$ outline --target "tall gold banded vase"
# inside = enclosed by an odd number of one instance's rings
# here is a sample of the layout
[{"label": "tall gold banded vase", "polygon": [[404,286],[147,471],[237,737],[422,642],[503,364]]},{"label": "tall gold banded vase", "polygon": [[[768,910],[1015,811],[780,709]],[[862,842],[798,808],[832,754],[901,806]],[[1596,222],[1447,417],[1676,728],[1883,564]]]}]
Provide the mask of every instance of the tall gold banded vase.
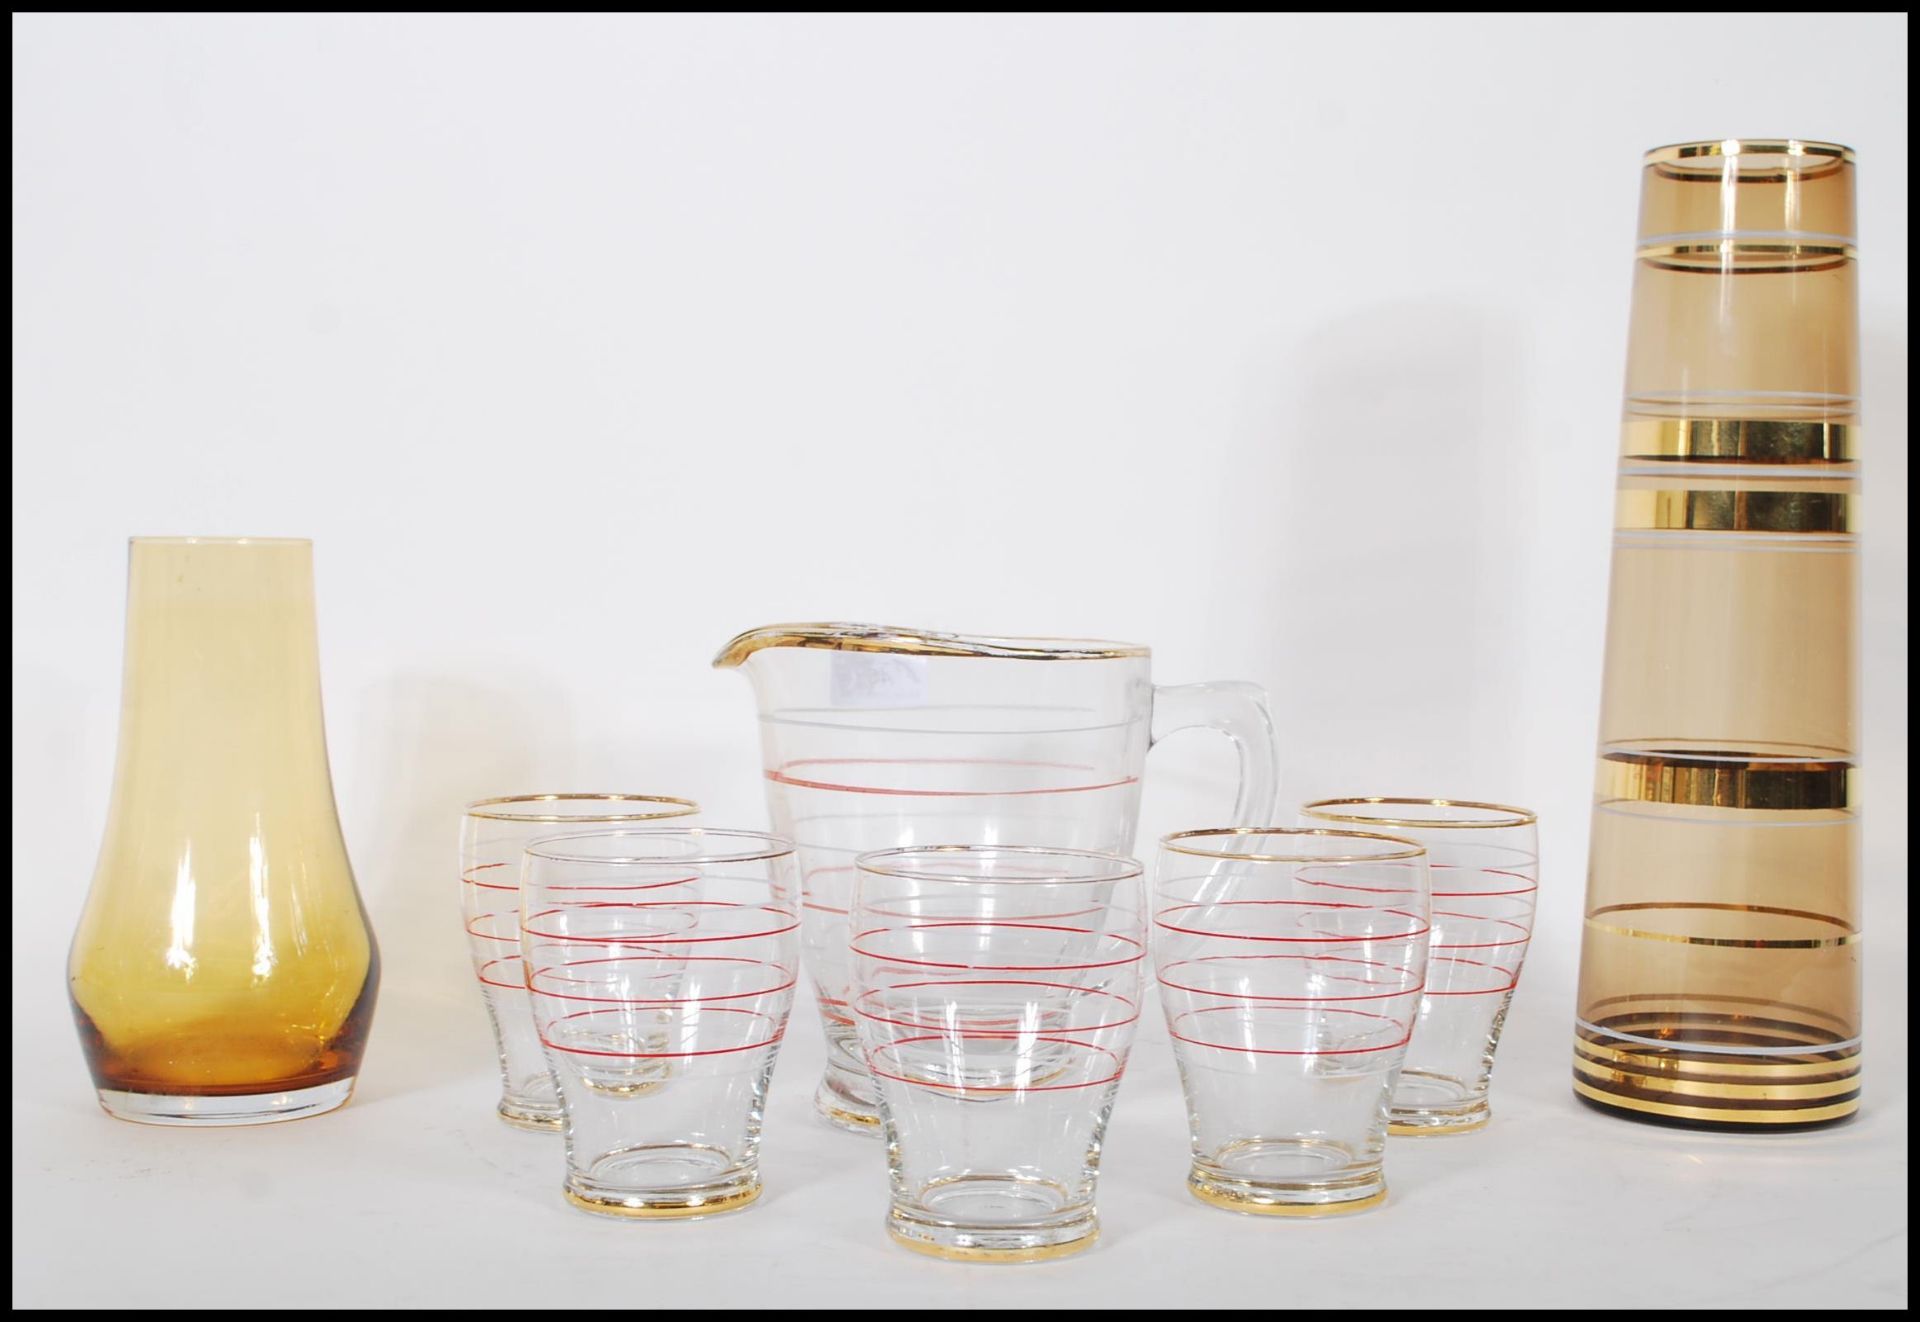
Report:
[{"label": "tall gold banded vase", "polygon": [[1717,1127],[1778,1128],[1837,1122],[1859,1105],[1860,1031],[1854,692],[1857,570],[1857,328],[1852,151],[1813,141],[1701,142],[1657,149],[1645,157],[1612,569],[1602,719],[1575,1041],[1574,1088],[1581,1099],[1629,1117]]}]

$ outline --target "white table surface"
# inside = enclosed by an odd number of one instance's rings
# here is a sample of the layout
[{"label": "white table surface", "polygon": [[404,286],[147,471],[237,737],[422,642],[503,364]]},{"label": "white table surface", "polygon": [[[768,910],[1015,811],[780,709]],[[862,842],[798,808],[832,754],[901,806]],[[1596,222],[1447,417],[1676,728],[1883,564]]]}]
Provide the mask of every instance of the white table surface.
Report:
[{"label": "white table surface", "polygon": [[[763,1158],[767,1193],[754,1208],[701,1223],[614,1223],[572,1210],[559,1198],[560,1143],[501,1125],[472,987],[386,995],[359,1097],[330,1117],[247,1129],[185,1131],[117,1123],[96,1109],[68,1025],[38,1015],[28,1040],[15,1040],[13,1295],[14,1306],[787,1307],[1113,1307],[1904,1306],[1907,1297],[1905,1017],[1868,1042],[1866,1108],[1855,1122],[1826,1132],[1752,1137],[1697,1133],[1622,1122],[1576,1104],[1568,1087],[1570,988],[1523,986],[1500,1059],[1493,1124],[1479,1135],[1390,1143],[1388,1204],[1372,1212],[1320,1222],[1262,1220],[1206,1208],[1183,1192],[1185,1140],[1172,1061],[1157,1023],[1142,1033],[1116,1112],[1100,1192],[1103,1241],[1073,1260],[992,1268],[932,1261],[891,1245],[880,1225],[886,1192],[880,1145],[825,1128],[808,1105],[822,1046],[808,1006],[801,1006],[774,1084]],[[1907,981],[1903,957],[1870,964],[1871,1003],[1898,1004]]]}]

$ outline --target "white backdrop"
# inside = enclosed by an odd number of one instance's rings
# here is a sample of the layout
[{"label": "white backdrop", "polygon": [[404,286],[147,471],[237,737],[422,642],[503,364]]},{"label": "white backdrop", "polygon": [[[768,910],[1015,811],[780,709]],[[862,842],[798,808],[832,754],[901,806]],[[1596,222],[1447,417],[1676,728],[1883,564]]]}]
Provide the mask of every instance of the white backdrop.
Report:
[{"label": "white backdrop", "polygon": [[[1333,792],[1439,793],[1533,804],[1543,816],[1544,906],[1514,1031],[1564,1068],[1591,782],[1639,152],[1669,140],[1760,133],[1843,140],[1859,150],[1866,411],[1864,734],[1872,1106],[1903,1089],[1906,892],[1907,18],[1661,17],[1573,18],[18,18],[14,20],[14,1079],[55,1108],[91,1105],[64,1004],[62,964],[102,831],[117,715],[125,539],[130,533],[312,536],[334,774],[345,828],[387,962],[363,1100],[487,1070],[488,1038],[457,919],[452,850],[462,800],[531,789],[620,789],[693,795],[719,824],[764,822],[748,687],[707,664],[731,633],[775,620],[864,619],[980,632],[1085,634],[1150,642],[1159,679],[1253,678],[1272,692],[1289,798]],[[1142,836],[1223,817],[1232,769],[1225,744],[1191,733],[1154,756]]]}]

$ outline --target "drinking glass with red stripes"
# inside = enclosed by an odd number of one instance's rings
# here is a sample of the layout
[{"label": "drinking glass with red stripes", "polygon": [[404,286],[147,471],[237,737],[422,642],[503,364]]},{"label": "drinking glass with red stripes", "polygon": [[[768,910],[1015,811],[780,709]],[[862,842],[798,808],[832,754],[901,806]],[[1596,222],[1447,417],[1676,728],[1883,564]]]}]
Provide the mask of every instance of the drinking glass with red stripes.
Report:
[{"label": "drinking glass with red stripes", "polygon": [[462,916],[474,968],[494,1032],[503,1086],[496,1112],[508,1124],[531,1131],[557,1133],[563,1123],[555,1084],[534,1031],[520,949],[520,887],[523,849],[531,839],[565,832],[637,827],[678,819],[687,826],[700,810],[686,799],[613,793],[549,793],[490,798],[467,804],[462,821],[460,863]]},{"label": "drinking glass with red stripes", "polygon": [[1387,832],[1420,842],[1428,849],[1432,880],[1432,938],[1426,993],[1394,1097],[1390,1133],[1397,1135],[1462,1134],[1483,1128],[1491,1118],[1489,1095],[1495,1054],[1530,943],[1537,901],[1539,857],[1535,814],[1527,809],[1458,800],[1406,798],[1327,799],[1302,806],[1303,825]]},{"label": "drinking glass with red stripes", "polygon": [[934,1256],[966,1261],[1034,1261],[1089,1247],[1096,1235],[1095,1188],[1103,1138],[1138,1020],[1146,951],[1140,865],[1117,855],[1065,849],[975,845],[892,849],[859,855],[852,902],[853,1011],[867,1065],[876,1082],[892,1183],[888,1230],[900,1244]]},{"label": "drinking glass with red stripes", "polygon": [[1427,852],[1415,842],[1367,833],[1276,828],[1185,831],[1163,838],[1152,895],[1152,934],[1157,982],[1187,1103],[1192,1151],[1188,1190],[1205,1202],[1234,1211],[1303,1216],[1355,1211],[1379,1204],[1387,1196],[1383,1165],[1390,1096],[1420,1009],[1428,958],[1429,912]]},{"label": "drinking glass with red stripes", "polygon": [[526,848],[522,892],[522,949],[535,1026],[558,1086],[566,1144],[565,1197],[584,1211],[635,1218],[692,1217],[742,1208],[761,1193],[758,1152],[767,1089],[797,986],[799,951],[798,883],[792,847],[785,839],[741,830],[656,828],[549,838]]}]

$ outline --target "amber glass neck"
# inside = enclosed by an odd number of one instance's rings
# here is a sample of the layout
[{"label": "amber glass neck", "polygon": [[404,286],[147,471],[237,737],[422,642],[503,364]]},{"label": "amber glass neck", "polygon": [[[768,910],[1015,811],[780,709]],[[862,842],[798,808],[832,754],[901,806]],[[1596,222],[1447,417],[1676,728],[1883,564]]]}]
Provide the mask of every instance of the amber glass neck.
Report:
[{"label": "amber glass neck", "polygon": [[328,785],[319,680],[310,543],[292,540],[134,539],[130,551],[125,671],[116,794],[191,795],[191,782],[215,781],[239,786],[296,775]]}]

